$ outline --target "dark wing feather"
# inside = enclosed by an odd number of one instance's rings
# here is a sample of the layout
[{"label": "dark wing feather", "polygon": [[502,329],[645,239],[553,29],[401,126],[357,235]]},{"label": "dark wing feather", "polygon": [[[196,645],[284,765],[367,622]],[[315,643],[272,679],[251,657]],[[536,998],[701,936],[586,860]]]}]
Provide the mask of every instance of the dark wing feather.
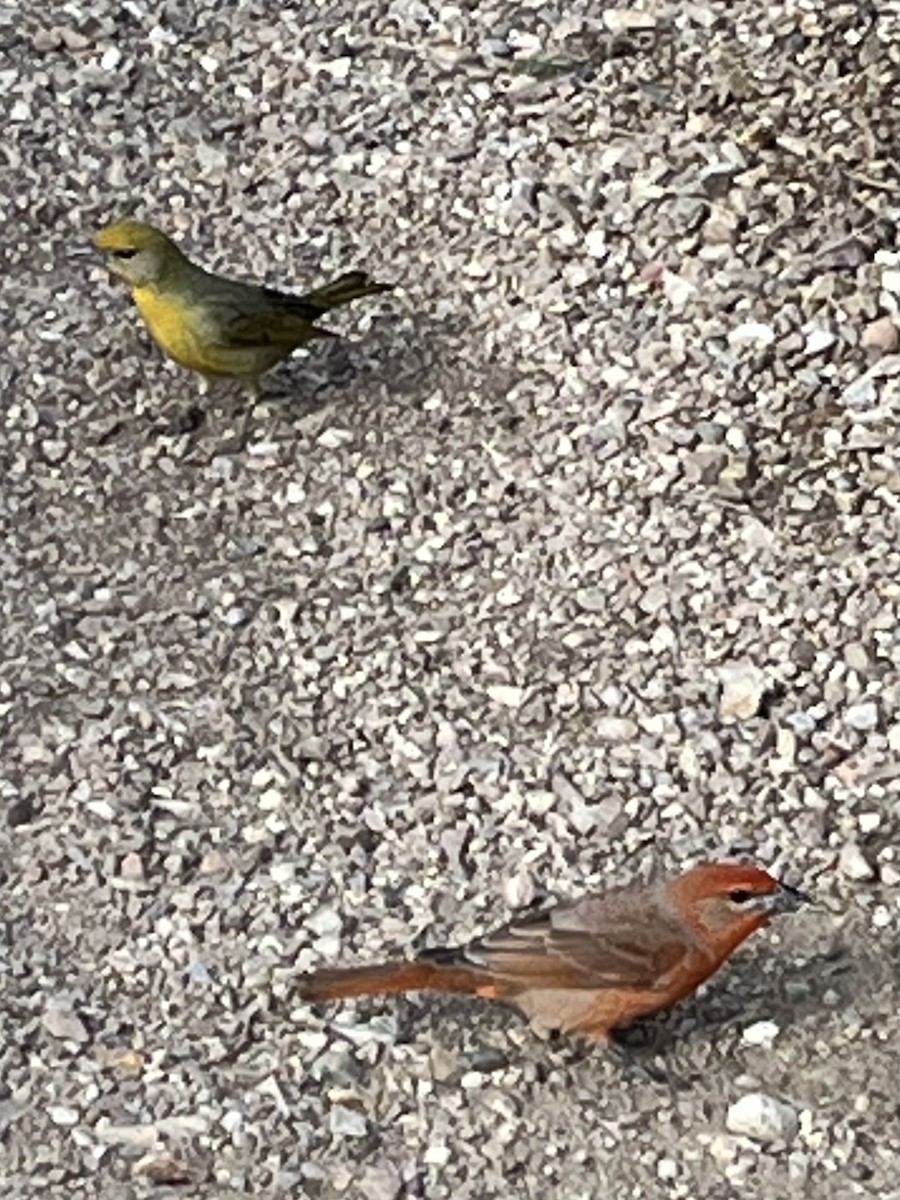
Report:
[{"label": "dark wing feather", "polygon": [[265,299],[276,311],[285,315],[302,319],[311,323],[323,315],[329,310],[327,306],[316,302],[313,297],[314,293],[307,296],[290,294],[268,287],[264,287],[260,289]]},{"label": "dark wing feather", "polygon": [[313,321],[321,314],[311,307],[302,306],[280,309],[271,308],[257,312],[240,310],[227,303],[212,302],[204,306],[209,339],[213,344],[230,349],[270,346],[295,347],[314,337],[335,336],[327,331],[314,326]]},{"label": "dark wing feather", "polygon": [[388,291],[392,286],[371,281],[363,271],[345,273],[330,283],[302,295],[217,278],[201,271],[199,278],[209,286],[196,286],[198,305],[203,311],[204,338],[212,344],[231,349],[270,346],[294,348],[315,337],[333,337],[337,335],[315,326],[314,322],[331,310],[359,298]]}]

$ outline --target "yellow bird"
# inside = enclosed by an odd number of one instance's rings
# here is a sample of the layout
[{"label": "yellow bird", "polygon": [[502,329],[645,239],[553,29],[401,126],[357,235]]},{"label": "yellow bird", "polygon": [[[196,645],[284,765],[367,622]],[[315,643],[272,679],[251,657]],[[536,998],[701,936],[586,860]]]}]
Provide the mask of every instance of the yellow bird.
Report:
[{"label": "yellow bird", "polygon": [[125,219],[105,227],[96,235],[95,246],[105,255],[108,268],[125,281],[148,329],[164,353],[182,366],[206,375],[241,379],[256,400],[261,376],[313,338],[336,335],[314,324],[325,312],[359,298],[388,291],[393,285],[374,282],[362,271],[346,273],[327,285],[300,296],[217,276],[192,263],[166,234],[151,225]]}]

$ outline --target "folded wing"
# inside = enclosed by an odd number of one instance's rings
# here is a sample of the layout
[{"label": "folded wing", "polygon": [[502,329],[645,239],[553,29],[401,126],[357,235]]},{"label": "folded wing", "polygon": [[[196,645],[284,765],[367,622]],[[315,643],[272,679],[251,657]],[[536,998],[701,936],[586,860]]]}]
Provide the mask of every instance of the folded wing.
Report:
[{"label": "folded wing", "polygon": [[648,914],[646,901],[634,902],[624,893],[527,916],[458,951],[425,952],[424,958],[489,970],[492,977],[518,988],[630,989],[643,991],[665,986],[666,978],[693,949],[678,920],[654,909]]}]

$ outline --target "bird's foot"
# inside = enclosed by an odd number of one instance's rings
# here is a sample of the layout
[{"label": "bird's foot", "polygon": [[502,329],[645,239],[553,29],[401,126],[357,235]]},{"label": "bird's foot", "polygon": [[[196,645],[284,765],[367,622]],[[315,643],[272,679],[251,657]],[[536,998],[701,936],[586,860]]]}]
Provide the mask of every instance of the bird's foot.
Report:
[{"label": "bird's foot", "polygon": [[192,404],[185,409],[177,413],[170,419],[157,426],[156,431],[159,436],[175,438],[196,432],[204,423],[206,419],[206,411],[198,404]]}]

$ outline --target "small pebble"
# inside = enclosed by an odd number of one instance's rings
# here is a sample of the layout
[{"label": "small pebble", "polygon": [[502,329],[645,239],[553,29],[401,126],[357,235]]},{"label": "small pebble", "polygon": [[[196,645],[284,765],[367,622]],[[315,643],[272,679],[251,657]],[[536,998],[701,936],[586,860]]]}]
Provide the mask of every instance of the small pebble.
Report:
[{"label": "small pebble", "polygon": [[807,333],[804,351],[807,356],[814,356],[820,354],[829,349],[834,345],[837,339],[831,331],[821,328],[813,328]]},{"label": "small pebble", "polygon": [[765,346],[774,342],[776,335],[774,330],[770,325],[757,322],[747,322],[734,327],[728,334],[729,343],[734,346],[756,343]]},{"label": "small pebble", "polygon": [[795,1138],[799,1128],[799,1118],[796,1110],[790,1105],[767,1094],[757,1092],[744,1095],[729,1107],[726,1117],[726,1128],[731,1133],[744,1136],[763,1143],[778,1141],[789,1143]]},{"label": "small pebble", "polygon": [[747,1045],[756,1046],[770,1046],[780,1033],[780,1027],[772,1021],[763,1020],[746,1027],[741,1034],[742,1039]]},{"label": "small pebble", "polygon": [[66,1106],[56,1105],[50,1105],[47,1110],[48,1115],[53,1123],[58,1126],[70,1127],[76,1125],[80,1119],[80,1115],[77,1110]]},{"label": "small pebble", "polygon": [[845,722],[854,729],[863,732],[867,732],[877,728],[879,720],[879,712],[878,705],[873,701],[866,701],[847,708],[844,715]]},{"label": "small pebble", "polygon": [[491,685],[486,689],[488,697],[497,704],[507,708],[519,708],[524,702],[526,694],[525,689],[509,685]]},{"label": "small pebble", "polygon": [[874,879],[875,871],[863,854],[856,842],[847,842],[841,848],[838,859],[838,868],[842,875],[849,879],[860,882]]},{"label": "small pebble", "polygon": [[636,738],[639,731],[637,723],[631,719],[611,716],[597,718],[593,728],[594,734],[598,741],[605,742],[627,742]]},{"label": "small pebble", "polygon": [[41,1021],[46,1031],[54,1038],[82,1043],[89,1040],[88,1030],[78,1015],[63,1003],[57,1004],[52,1000],[42,1015]]},{"label": "small pebble", "polygon": [[900,346],[900,330],[892,317],[884,316],[871,322],[864,328],[860,339],[863,347],[869,350],[882,354],[891,354],[896,352]]},{"label": "small pebble", "polygon": [[329,1114],[329,1128],[332,1134],[339,1137],[364,1137],[368,1129],[368,1123],[364,1115],[358,1109],[336,1104],[331,1107]]},{"label": "small pebble", "polygon": [[768,686],[768,680],[765,672],[750,663],[727,663],[718,670],[721,688],[719,710],[721,718],[740,721],[749,719],[757,715],[764,695]]}]

